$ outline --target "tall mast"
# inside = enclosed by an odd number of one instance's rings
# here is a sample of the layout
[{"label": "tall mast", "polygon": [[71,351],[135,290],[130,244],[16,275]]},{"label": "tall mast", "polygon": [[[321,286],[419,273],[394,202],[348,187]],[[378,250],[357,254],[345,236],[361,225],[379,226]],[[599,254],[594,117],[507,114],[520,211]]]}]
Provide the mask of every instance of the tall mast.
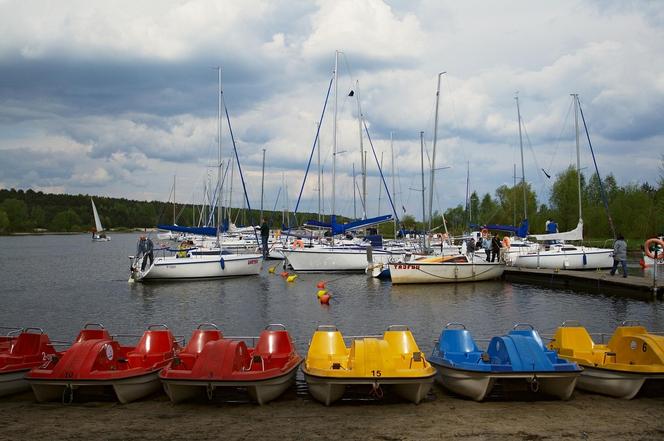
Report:
[{"label": "tall mast", "polygon": [[353,196],[353,219],[357,219],[356,212],[356,192],[357,194],[356,185],[356,184],[355,163],[352,164],[352,168]]},{"label": "tall mast", "polygon": [[222,225],[221,189],[222,163],[222,146],[221,142],[222,128],[221,122],[222,104],[223,93],[222,90],[222,68],[220,66],[216,68],[218,72],[218,142],[218,183],[217,206],[217,240],[219,237],[219,231]]},{"label": "tall mast", "polygon": [[265,159],[266,149],[262,149],[263,156],[262,157],[262,169],[261,190],[261,195],[260,216],[262,222],[263,217],[263,213],[264,191],[264,183],[265,163]]},{"label": "tall mast", "polygon": [[436,150],[437,141],[438,125],[439,103],[441,76],[447,72],[442,72],[438,74],[437,84],[435,117],[434,128],[433,148],[430,177],[429,209],[428,229],[431,230],[432,226],[433,201],[435,168]]},{"label": "tall mast", "polygon": [[173,186],[173,222],[174,226],[176,222],[176,200],[175,196],[176,186],[176,175],[174,175]]},{"label": "tall mast", "polygon": [[[394,156],[393,137],[393,133],[391,130],[390,135],[391,158],[392,178],[392,189],[394,201],[396,204],[396,195],[395,172],[395,160]],[[396,217],[394,223],[394,236],[396,240],[397,225],[396,227]]]},{"label": "tall mast", "polygon": [[582,205],[581,182],[580,153],[579,140],[578,108],[578,94],[570,94],[573,98],[574,105],[575,121],[575,134],[576,148],[577,176],[578,196],[579,216],[579,220],[583,219],[582,218]]},{"label": "tall mast", "polygon": [[360,148],[361,166],[362,186],[361,197],[363,208],[362,218],[365,219],[367,218],[366,209],[366,166],[365,155],[363,145],[363,132],[362,134],[363,117],[361,109],[360,94],[359,83],[359,79],[356,82],[357,95],[358,117]]},{"label": "tall mast", "polygon": [[[524,213],[524,219],[527,219],[527,198],[525,180],[525,173],[524,162],[522,137],[521,120],[519,103],[518,94],[515,98],[517,107],[518,125],[519,132],[520,150],[521,164],[522,174],[521,178],[522,178],[523,193]],[[577,137],[578,140],[578,134]]]},{"label": "tall mast", "polygon": [[338,101],[338,59],[339,51],[335,51],[334,84],[335,82],[334,99],[334,107],[333,130],[333,159],[332,182],[331,209],[331,214],[333,217],[336,213],[335,208],[335,192],[336,170],[337,141],[337,123]]},{"label": "tall mast", "polygon": [[[321,222],[321,197],[322,187],[321,178],[322,172],[321,168],[320,149],[320,128],[317,132],[319,135],[317,141],[317,159],[318,165],[317,163],[318,169],[318,221]],[[320,126],[320,122],[316,122],[318,128]]]},{"label": "tall mast", "polygon": [[[380,214],[381,210],[381,205],[382,189],[383,185],[379,185],[378,206],[378,214]],[[380,168],[382,171],[383,167],[383,156],[384,152],[381,151]]]},{"label": "tall mast", "polygon": [[[422,196],[422,225],[423,231],[426,221],[426,215],[425,194],[425,190],[424,167],[424,142],[423,138],[424,136],[424,132],[420,130],[421,155],[421,174]],[[426,241],[424,231],[422,232],[423,242],[422,249],[424,249],[426,245]]]}]

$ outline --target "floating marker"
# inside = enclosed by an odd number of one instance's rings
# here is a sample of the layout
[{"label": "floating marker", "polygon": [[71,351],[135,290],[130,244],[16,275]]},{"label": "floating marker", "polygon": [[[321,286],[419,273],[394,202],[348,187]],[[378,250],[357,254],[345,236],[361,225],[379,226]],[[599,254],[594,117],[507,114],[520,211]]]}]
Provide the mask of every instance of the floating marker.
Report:
[{"label": "floating marker", "polygon": [[321,304],[329,304],[329,302],[331,297],[329,294],[325,294],[321,296],[320,299],[319,298]]},{"label": "floating marker", "polygon": [[277,266],[273,266],[268,268],[268,272],[272,274],[273,273],[275,273],[276,267]]},{"label": "floating marker", "polygon": [[328,294],[328,291],[324,289],[322,289],[318,291],[317,296],[319,299],[324,295]]},{"label": "floating marker", "polygon": [[296,275],[289,275],[287,278],[287,282],[293,282],[297,279],[298,275],[294,274]]},{"label": "floating marker", "polygon": [[285,271],[280,274],[280,275],[285,278],[289,276],[290,274],[286,271]]},{"label": "floating marker", "polygon": [[326,288],[325,287],[325,282],[323,281],[319,281],[317,285],[317,288],[322,289]]}]

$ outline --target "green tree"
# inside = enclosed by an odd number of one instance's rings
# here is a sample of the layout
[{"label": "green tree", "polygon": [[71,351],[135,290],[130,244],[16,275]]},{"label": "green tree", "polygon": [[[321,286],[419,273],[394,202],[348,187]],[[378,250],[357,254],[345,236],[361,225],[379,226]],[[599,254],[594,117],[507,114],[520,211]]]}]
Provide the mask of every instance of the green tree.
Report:
[{"label": "green tree", "polygon": [[1,209],[0,210],[0,232],[6,232],[8,229],[10,224],[9,219],[5,211]]},{"label": "green tree", "polygon": [[[9,231],[19,231],[23,230],[28,219],[28,211],[27,206],[23,200],[11,198],[3,201],[2,208],[5,212],[9,221]],[[24,193],[20,192],[18,193],[22,195]]]},{"label": "green tree", "polygon": [[[558,176],[552,188],[550,200],[554,215],[560,231],[564,231],[572,229],[578,224],[578,209],[579,205],[578,196],[577,173],[576,169],[572,165]],[[581,177],[581,182],[582,194],[585,186],[583,174]]]},{"label": "green tree", "polygon": [[81,220],[77,213],[72,209],[67,209],[67,210],[59,212],[53,219],[49,228],[54,231],[60,231],[64,232],[80,230],[81,226]]}]

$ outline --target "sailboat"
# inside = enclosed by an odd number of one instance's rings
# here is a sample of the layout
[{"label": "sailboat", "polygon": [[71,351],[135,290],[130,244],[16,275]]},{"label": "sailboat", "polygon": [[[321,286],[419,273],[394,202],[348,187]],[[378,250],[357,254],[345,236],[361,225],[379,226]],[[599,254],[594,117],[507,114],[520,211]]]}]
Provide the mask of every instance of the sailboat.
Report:
[{"label": "sailboat", "polygon": [[[223,94],[221,83],[221,68],[219,68],[219,75],[218,142],[218,189],[216,199],[218,215],[216,227],[186,227],[170,226],[168,230],[215,236],[214,246],[210,247],[182,247],[177,249],[169,250],[178,254],[167,256],[156,256],[151,266],[147,268],[142,269],[140,256],[129,256],[132,262],[129,282],[137,282],[167,280],[205,279],[256,275],[262,270],[263,255],[258,253],[240,254],[233,254],[224,248],[220,233],[222,221],[220,199],[222,183],[221,136],[221,127],[222,109],[225,111],[230,130],[230,119],[222,98]],[[237,160],[237,149],[235,153]],[[245,199],[247,197],[245,188]]]},{"label": "sailboat", "polygon": [[92,241],[97,242],[105,242],[111,240],[110,236],[107,236],[104,231],[99,215],[94,202],[91,197],[91,202],[95,224],[95,229],[92,234]]},{"label": "sailboat", "polygon": [[[331,217],[330,222],[309,221],[307,225],[329,230],[330,242],[313,244],[311,240],[304,242],[298,234],[291,248],[284,248],[282,252],[286,260],[285,265],[289,265],[294,271],[323,272],[364,272],[370,259],[377,262],[386,262],[393,253],[388,250],[382,248],[382,240],[372,242],[368,241],[335,239],[336,236],[392,220],[392,215],[385,215],[368,219],[366,218],[345,224],[336,223],[335,207],[336,159],[338,154],[337,149],[337,116],[339,51],[336,50],[334,71],[330,84],[334,81],[333,158],[332,176]],[[324,111],[318,126],[316,140],[317,142]],[[361,119],[361,111],[358,106],[359,119]]]},{"label": "sailboat", "polygon": [[538,241],[544,241],[536,251],[518,255],[513,260],[513,266],[525,268],[556,269],[571,269],[576,270],[610,268],[613,264],[613,250],[606,248],[579,246],[566,243],[566,241],[583,241],[583,226],[581,192],[581,175],[579,145],[579,123],[578,119],[579,107],[578,94],[572,94],[575,116],[576,148],[576,164],[577,174],[579,218],[577,226],[572,230],[566,232],[530,235],[529,237]]}]

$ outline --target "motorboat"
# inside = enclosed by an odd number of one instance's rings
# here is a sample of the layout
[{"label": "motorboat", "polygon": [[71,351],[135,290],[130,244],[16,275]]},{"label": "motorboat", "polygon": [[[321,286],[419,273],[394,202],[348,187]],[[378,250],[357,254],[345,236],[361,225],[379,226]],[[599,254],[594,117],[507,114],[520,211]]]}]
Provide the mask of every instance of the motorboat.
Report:
[{"label": "motorboat", "polygon": [[449,323],[444,328],[429,360],[437,369],[436,380],[446,388],[453,392],[480,402],[487,398],[498,382],[506,386],[519,388],[536,392],[566,400],[571,397],[581,370],[577,364],[558,357],[554,351],[546,349],[537,331],[530,324],[518,324],[506,335],[492,337],[485,352],[480,349],[470,333],[463,324]]},{"label": "motorboat", "polygon": [[42,365],[29,371],[25,376],[39,402],[60,400],[64,403],[71,403],[77,390],[87,390],[94,393],[107,386],[113,389],[119,402],[127,403],[161,390],[161,384],[158,377],[159,371],[171,362],[181,348],[169,329],[164,325],[150,325],[141,337],[136,346],[123,346],[114,338],[128,336],[111,336],[101,324],[87,323],[79,333],[73,345],[59,357],[53,357]]},{"label": "motorboat", "polygon": [[557,330],[548,348],[558,351],[561,357],[579,364],[584,369],[578,381],[578,387],[585,390],[624,399],[633,399],[645,385],[651,382],[664,381],[664,336],[652,334],[636,322],[623,322],[614,332],[607,344],[596,343],[586,329],[576,321],[565,321]]},{"label": "motorboat", "polygon": [[0,396],[8,395],[29,390],[31,386],[24,379],[25,374],[32,368],[42,365],[53,357],[57,358],[58,354],[48,336],[41,328],[30,327],[23,329],[15,329],[0,338]]},{"label": "motorboat", "polygon": [[130,272],[130,280],[138,282],[171,280],[204,279],[258,275],[262,268],[263,256],[259,254],[232,254],[218,248],[214,254],[196,254],[191,250],[185,250],[182,256],[183,250],[174,248],[175,255],[156,256],[151,266],[141,270],[141,259],[134,256],[129,256],[131,261]]},{"label": "motorboat", "polygon": [[346,386],[368,386],[371,395],[382,397],[382,386],[389,386],[401,397],[417,404],[426,396],[432,386],[436,372],[417,345],[409,328],[401,325],[392,325],[380,336],[353,337],[350,347],[346,346],[343,335],[335,326],[322,325],[318,327],[313,335],[303,369],[309,392],[317,400],[328,406],[343,397]]},{"label": "motorboat", "polygon": [[[258,337],[244,337],[240,339],[232,337],[224,337],[221,331],[213,324],[201,324],[193,333],[188,344],[159,375],[168,396],[175,403],[206,395],[211,400],[216,389],[234,387],[246,388],[250,397],[261,405],[273,400],[279,396],[295,382],[295,376],[302,359],[295,349],[293,340],[284,326],[280,324],[272,324],[267,326]],[[248,338],[255,342],[255,346],[246,346]]]},{"label": "motorboat", "polygon": [[391,279],[393,284],[434,283],[476,282],[500,278],[504,272],[505,262],[487,262],[478,254],[455,254],[457,255],[420,256],[409,260],[405,259],[389,262],[388,265]]}]

